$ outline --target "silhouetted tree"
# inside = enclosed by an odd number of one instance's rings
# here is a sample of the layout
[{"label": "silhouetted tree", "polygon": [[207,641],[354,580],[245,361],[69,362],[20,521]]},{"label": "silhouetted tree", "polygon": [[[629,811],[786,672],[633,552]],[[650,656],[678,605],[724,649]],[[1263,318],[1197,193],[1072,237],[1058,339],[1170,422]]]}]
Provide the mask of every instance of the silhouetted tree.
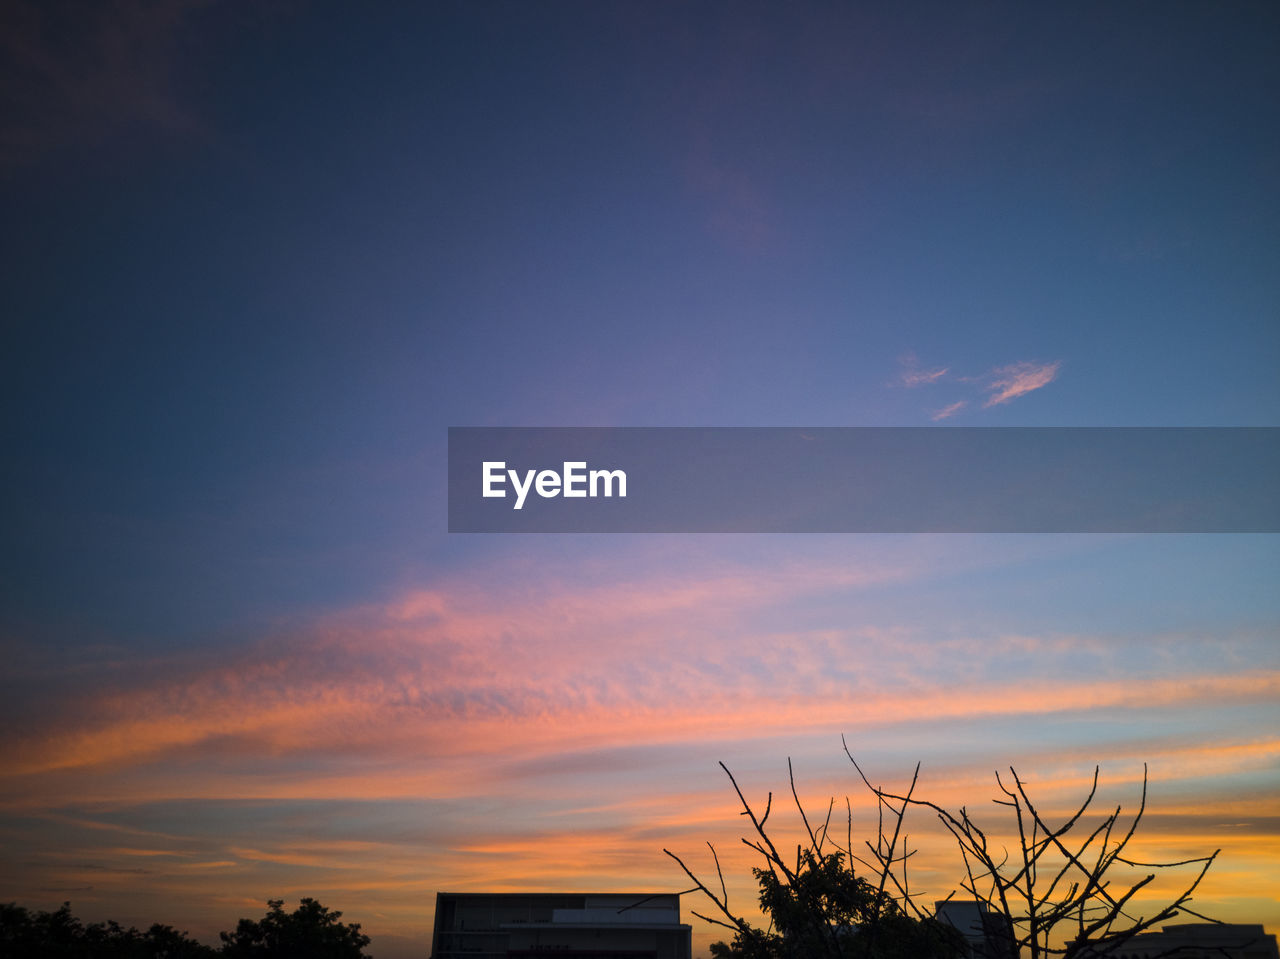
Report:
[{"label": "silhouetted tree", "polygon": [[283,900],[269,900],[267,913],[259,922],[241,918],[234,933],[221,932],[222,950],[215,950],[166,925],[154,924],[146,932],[111,921],[85,925],[72,914],[69,902],[52,912],[32,911],[15,904],[0,905],[0,955],[7,959],[213,959],[218,956],[260,959],[371,959],[363,951],[371,940],[360,932],[360,925],[340,922],[341,914],[307,898],[291,914],[283,911]]},{"label": "silhouetted tree", "polygon": [[[1097,793],[1099,769],[1095,767],[1089,792],[1071,814],[1057,823],[1046,818],[1028,793],[1025,782],[1011,766],[1007,784],[998,772],[995,777],[1000,797],[992,802],[1010,810],[1017,830],[1012,853],[992,840],[964,806],[954,813],[934,803],[913,797],[911,790],[900,796],[872,785],[849,754],[863,781],[886,810],[901,820],[910,806],[929,808],[955,839],[966,870],[960,888],[1000,917],[1014,955],[1026,954],[1032,959],[1092,957],[1116,951],[1129,939],[1182,913],[1213,922],[1187,906],[1193,894],[1219,853],[1179,861],[1145,862],[1131,858],[1127,851],[1145,812],[1148,780],[1145,763],[1139,808],[1126,826],[1119,804],[1086,826],[1085,817]],[[1147,913],[1138,913],[1135,897],[1156,878],[1156,870],[1191,867],[1195,874],[1177,896]]]},{"label": "silhouetted tree", "polygon": [[0,905],[0,953],[8,959],[143,959],[212,959],[218,954],[213,949],[168,926],[154,924],[146,932],[123,927],[114,921],[84,925],[71,913],[69,902],[53,912],[33,912],[15,904]]},{"label": "silhouetted tree", "polygon": [[[792,795],[803,822],[808,842],[797,845],[794,865],[781,855],[766,826],[773,805],[771,792],[760,815],[745,798],[731,772],[722,764],[754,829],[754,836],[741,840],[764,857],[765,865],[752,871],[760,887],[759,906],[771,921],[768,929],[758,929],[731,908],[715,846],[710,846],[717,874],[719,894],[702,882],[674,852],[664,850],[696,884],[695,889],[710,898],[723,918],[693,912],[701,919],[733,931],[732,941],[713,943],[711,953],[717,959],[950,959],[964,955],[962,940],[955,931],[924,914],[909,915],[887,887],[893,871],[887,868],[867,878],[854,873],[850,814],[847,845],[842,846],[831,837],[830,826],[834,803],[829,805],[824,823],[814,829],[790,779]],[[899,833],[887,837],[882,832],[879,845],[887,850],[903,846]],[[898,861],[890,852],[889,863]]]},{"label": "silhouetted tree", "polygon": [[328,909],[314,899],[304,898],[293,913],[283,911],[283,900],[268,900],[268,913],[259,922],[241,918],[234,933],[220,932],[223,945],[220,955],[242,959],[369,959],[363,951],[371,939],[360,932],[360,923],[341,923],[341,912]]},{"label": "silhouetted tree", "polygon": [[65,903],[55,912],[33,912],[23,907],[11,903],[0,907],[0,941],[5,955],[25,957],[30,956],[70,957],[83,955],[83,926],[71,913],[69,903]]},{"label": "silhouetted tree", "polygon": [[[988,955],[1076,959],[1111,954],[1134,936],[1184,912],[1207,920],[1187,906],[1217,854],[1171,862],[1141,862],[1127,852],[1145,811],[1147,784],[1145,766],[1139,808],[1126,825],[1120,805],[1086,825],[1086,816],[1097,793],[1098,768],[1086,798],[1061,822],[1045,818],[1013,768],[1008,783],[997,773],[997,804],[1011,812],[1015,829],[1012,852],[991,838],[963,806],[956,813],[915,795],[919,765],[906,791],[897,793],[872,785],[845,745],[845,751],[867,789],[878,799],[877,835],[855,852],[850,802],[844,846],[830,836],[833,799],[822,823],[815,828],[798,798],[793,774],[789,785],[808,840],[797,845],[794,863],[781,855],[766,826],[772,807],[772,792],[759,816],[722,762],[755,833],[741,840],[764,857],[764,867],[752,870],[760,888],[759,906],[771,922],[767,930],[755,927],[730,906],[718,855],[710,844],[719,892],[702,881],[674,852],[664,850],[709,899],[720,915],[693,914],[733,932],[733,940],[712,945],[716,959],[799,959],[803,957],[838,957],[842,959],[898,959],[973,955],[956,931],[916,903],[906,868],[913,851],[907,848],[904,827],[907,811],[916,806],[930,809],[956,840],[964,868],[959,888],[979,904],[988,940],[979,949]],[[1139,914],[1135,898],[1162,869],[1191,866],[1195,874],[1171,901]],[[855,874],[854,863],[866,868],[866,875]]]}]

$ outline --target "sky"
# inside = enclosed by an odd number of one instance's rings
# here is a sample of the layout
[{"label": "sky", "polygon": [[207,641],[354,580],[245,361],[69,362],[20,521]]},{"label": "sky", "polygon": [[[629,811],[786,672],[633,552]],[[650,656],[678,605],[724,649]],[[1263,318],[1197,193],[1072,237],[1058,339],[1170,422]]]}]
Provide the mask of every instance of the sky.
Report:
[{"label": "sky", "polygon": [[[999,821],[993,771],[1014,766],[1047,809],[1068,809],[1101,766],[1100,805],[1134,807],[1150,771],[1141,852],[1155,859],[1223,852],[1196,897],[1197,909],[1280,932],[1280,546],[1275,535],[447,534],[446,435],[450,426],[1280,426],[1280,124],[1280,9],[1269,3],[513,3],[359,4],[15,0],[0,27],[0,412],[4,449],[0,583],[0,900],[138,925],[164,921],[209,942],[273,898],[315,897],[363,926],[379,959],[427,955],[437,890],[681,891],[689,885],[663,847],[706,872],[714,842],[742,910],[755,903],[729,767],[754,803],[787,791],[788,758],[806,804],[850,796],[857,835],[875,828],[841,738],[876,782],[902,787],[920,762],[922,795]],[[941,899],[960,878],[955,854],[921,816],[918,888]],[[712,935],[695,923],[695,956]]]}]

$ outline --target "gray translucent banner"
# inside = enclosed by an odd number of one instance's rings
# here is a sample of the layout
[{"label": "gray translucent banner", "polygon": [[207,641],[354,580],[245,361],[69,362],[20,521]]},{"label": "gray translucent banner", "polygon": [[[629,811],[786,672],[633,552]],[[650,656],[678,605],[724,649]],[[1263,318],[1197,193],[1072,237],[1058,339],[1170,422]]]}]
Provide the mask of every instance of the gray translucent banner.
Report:
[{"label": "gray translucent banner", "polygon": [[831,532],[853,533],[1016,532],[1280,532],[1280,428],[449,428],[449,531],[456,532]]}]

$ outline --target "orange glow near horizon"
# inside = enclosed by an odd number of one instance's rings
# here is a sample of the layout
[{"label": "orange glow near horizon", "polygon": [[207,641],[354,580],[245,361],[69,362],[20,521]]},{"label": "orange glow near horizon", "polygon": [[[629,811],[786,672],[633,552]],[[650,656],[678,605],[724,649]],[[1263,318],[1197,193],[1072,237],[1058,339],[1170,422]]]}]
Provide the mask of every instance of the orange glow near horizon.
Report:
[{"label": "orange glow near horizon", "polygon": [[[750,914],[756,900],[736,797],[715,761],[723,758],[754,805],[773,790],[778,829],[799,837],[785,773],[790,755],[806,810],[823,813],[835,796],[832,832],[843,836],[848,795],[855,845],[875,822],[874,806],[840,747],[842,735],[875,783],[901,790],[916,760],[923,762],[919,796],[996,820],[994,768],[1015,766],[1048,816],[1082,799],[1100,764],[1098,807],[1137,808],[1144,761],[1151,773],[1141,850],[1155,858],[1183,858],[1223,849],[1198,898],[1224,918],[1277,922],[1280,803],[1268,785],[1280,753],[1280,739],[1261,727],[1207,724],[1192,737],[1177,730],[1180,715],[1263,709],[1280,698],[1280,672],[1229,661],[1188,671],[1173,663],[1137,672],[1098,636],[1001,630],[984,639],[972,631],[876,626],[781,628],[794,609],[839,595],[870,603],[879,591],[929,577],[935,561],[898,559],[884,567],[832,564],[826,556],[785,568],[718,568],[700,576],[659,570],[620,589],[547,582],[495,600],[465,586],[410,591],[384,604],[333,612],[221,656],[172,656],[132,675],[78,689],[56,714],[19,727],[3,746],[2,807],[10,818],[10,843],[40,864],[41,882],[90,920],[169,921],[137,910],[139,890],[160,891],[207,941],[266,898],[316,896],[391,943],[428,934],[435,890],[684,890],[690,885],[664,847],[709,879],[708,840],[719,852],[733,903]],[[956,889],[958,860],[949,836],[920,808],[911,818],[912,885],[927,903]],[[1029,674],[1008,665],[1022,657],[1064,664],[1095,663],[1087,676]],[[1129,733],[1082,740],[1069,733],[1105,716]],[[1026,742],[998,743],[1020,727],[1042,731]],[[699,944],[719,936],[697,919]]]}]

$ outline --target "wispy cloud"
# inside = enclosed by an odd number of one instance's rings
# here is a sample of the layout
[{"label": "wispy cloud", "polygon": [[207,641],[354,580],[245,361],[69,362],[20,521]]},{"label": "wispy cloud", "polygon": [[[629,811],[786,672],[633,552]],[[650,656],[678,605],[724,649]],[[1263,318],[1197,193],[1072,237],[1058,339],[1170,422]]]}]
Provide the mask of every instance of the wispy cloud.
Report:
[{"label": "wispy cloud", "polygon": [[[797,756],[803,801],[820,810],[829,795],[853,794],[856,829],[872,821],[838,752],[841,732],[888,777],[905,773],[889,742],[924,728],[939,742],[923,754],[929,797],[956,807],[991,795],[990,764],[956,745],[1002,727],[1057,729],[1112,715],[1121,729],[1137,714],[1210,714],[1277,701],[1280,671],[1268,669],[1126,674],[1108,661],[1115,645],[1092,636],[986,635],[943,640],[908,627],[782,631],[789,600],[820,609],[841,592],[870,583],[872,571],[797,564],[777,572],[743,568],[700,578],[683,571],[639,576],[630,588],[560,582],[553,573],[514,590],[498,576],[482,590],[449,582],[318,620],[298,636],[265,642],[223,659],[175,662],[173,674],[152,673],[136,687],[99,691],[86,714],[70,722],[46,716],[50,736],[29,733],[24,765],[6,748],[0,779],[8,820],[36,823],[20,838],[41,882],[91,885],[108,906],[160,885],[200,902],[232,889],[287,896],[312,895],[339,902],[355,921],[375,909],[388,916],[369,930],[413,930],[422,922],[420,898],[435,889],[579,888],[585,883],[665,888],[678,878],[662,846],[696,857],[705,839],[717,842],[735,901],[753,903],[749,850],[737,852],[738,808],[714,761],[724,757],[754,802],[784,782],[786,756]],[[1132,801],[1135,756],[1180,779],[1178,795],[1192,813],[1144,836],[1173,843],[1256,849],[1260,834],[1210,835],[1219,822],[1276,813],[1274,800],[1196,811],[1189,790],[1208,775],[1248,782],[1275,765],[1280,740],[1219,728],[1150,740],[1140,731],[1066,749],[1037,742],[1002,757],[1030,775],[1047,808],[1078,798],[1094,761],[1125,768],[1103,782]],[[921,829],[918,877],[942,896],[952,889],[955,855],[947,839]],[[167,834],[122,838],[122,824],[162,821]],[[1028,657],[1044,669],[1010,676],[996,668]],[[1087,675],[1071,675],[1086,652],[1096,661]],[[902,574],[881,582],[897,590]]]},{"label": "wispy cloud", "polygon": [[944,367],[931,370],[907,370],[902,373],[902,382],[904,386],[915,387],[934,383],[947,374],[949,368]]},{"label": "wispy cloud", "polygon": [[[796,629],[782,626],[801,609],[918,576],[919,571],[795,562],[783,568],[721,570],[701,577],[659,572],[624,587],[545,583],[523,591],[470,589],[447,583],[317,621],[298,636],[252,647],[216,663],[197,660],[81,696],[83,703],[16,732],[2,752],[12,787],[19,776],[58,777],[74,792],[74,774],[94,768],[145,773],[117,779],[121,799],[149,792],[147,769],[163,774],[165,793],[230,789],[232,795],[451,795],[477,787],[475,763],[490,764],[517,742],[526,761],[635,743],[669,746],[735,741],[753,729],[800,736],[855,727],[1000,716],[1031,716],[1106,708],[1166,708],[1172,703],[1260,702],[1280,692],[1280,673],[1273,671],[1132,677],[1117,675],[1104,645],[1078,639],[1016,637],[1016,647],[987,637],[958,653],[934,636],[857,624]],[[1052,682],[1005,673],[1009,650],[1028,647],[1060,664]],[[1088,676],[1073,675],[1082,648],[1093,657]],[[386,765],[377,771],[347,767],[351,756]],[[412,760],[425,754],[448,764],[425,771]],[[267,781],[258,772],[264,762],[273,770]]]},{"label": "wispy cloud", "polygon": [[987,384],[984,389],[990,394],[983,404],[984,408],[1005,403],[1047,385],[1055,379],[1061,364],[1057,361],[1050,363],[1040,363],[1024,361],[993,369],[987,376]]},{"label": "wispy cloud", "polygon": [[931,384],[941,380],[949,371],[949,367],[939,367],[931,369],[922,369],[917,356],[913,353],[908,353],[899,358],[899,362],[902,367],[899,381],[901,385],[910,388],[914,388]]},{"label": "wispy cloud", "polygon": [[[576,888],[589,881],[664,888],[677,878],[661,847],[697,854],[705,839],[720,843],[737,902],[754,902],[747,851],[737,854],[738,809],[714,762],[724,758],[754,801],[785,781],[787,756],[796,757],[804,801],[821,810],[828,796],[853,792],[855,824],[870,822],[837,749],[843,732],[881,776],[901,776],[904,748],[925,764],[929,797],[956,806],[989,798],[992,750],[1030,776],[1048,807],[1076,799],[1095,761],[1120,770],[1120,799],[1129,803],[1140,760],[1151,759],[1190,813],[1160,823],[1170,843],[1256,849],[1258,830],[1223,836],[1218,824],[1275,815],[1275,801],[1243,794],[1276,763],[1280,739],[1261,733],[1280,694],[1280,672],[1273,661],[1143,657],[1139,669],[1128,662],[1123,636],[986,628],[980,622],[876,616],[878,598],[982,562],[967,548],[939,543],[923,556],[880,541],[864,551],[828,546],[782,560],[766,549],[755,562],[741,544],[728,560],[683,562],[656,552],[621,569],[485,562],[465,576],[435,578],[380,602],[316,616],[293,632],[211,655],[174,653],[57,693],[0,745],[0,835],[19,843],[44,887],[94,885],[106,909],[162,885],[196,902],[214,902],[231,889],[267,896],[313,895],[338,902],[357,921],[367,907],[390,915],[383,927],[409,931],[421,923],[421,896],[434,889]],[[921,875],[944,896],[954,882],[951,846],[921,831]],[[1203,637],[1142,636],[1142,645],[1173,652],[1203,647]],[[1195,802],[1227,781],[1243,788],[1229,803],[1197,812]],[[1193,734],[1165,732],[1190,711],[1205,719]],[[1257,717],[1244,735],[1226,716],[1228,707]],[[131,822],[163,826],[164,835],[121,832]],[[1080,741],[1104,717],[1111,733]],[[0,896],[27,894],[0,881]]]},{"label": "wispy cloud", "polygon": [[1061,361],[1046,362],[1020,361],[995,367],[980,375],[969,375],[955,371],[953,366],[922,367],[916,355],[909,352],[899,358],[900,370],[894,384],[911,389],[945,383],[953,395],[958,392],[970,394],[928,411],[929,418],[934,422],[949,419],[969,407],[971,402],[982,398],[981,407],[985,409],[1006,403],[1042,387],[1055,380],[1061,366]]},{"label": "wispy cloud", "polygon": [[932,421],[941,421],[955,415],[968,405],[966,400],[960,400],[935,411],[931,416]]}]

